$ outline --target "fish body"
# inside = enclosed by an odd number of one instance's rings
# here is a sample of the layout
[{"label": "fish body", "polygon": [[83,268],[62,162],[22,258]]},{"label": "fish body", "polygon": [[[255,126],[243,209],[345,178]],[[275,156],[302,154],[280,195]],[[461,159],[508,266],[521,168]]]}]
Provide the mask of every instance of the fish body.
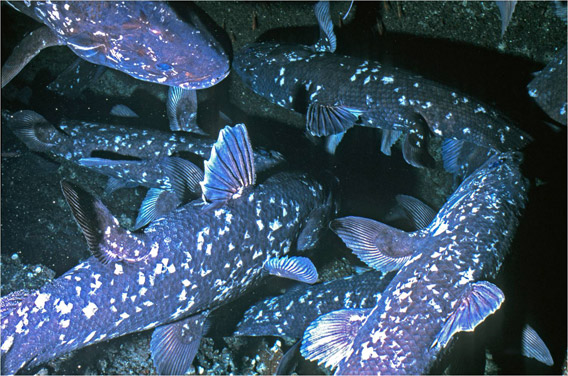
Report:
[{"label": "fish body", "polygon": [[443,85],[397,68],[366,60],[324,52],[317,53],[309,46],[279,44],[275,43],[255,43],[244,48],[236,54],[233,66],[241,78],[253,91],[281,107],[307,114],[307,128],[313,136],[326,136],[343,132],[355,125],[371,127],[414,135],[413,144],[420,144],[424,133],[422,128],[427,127],[436,135],[445,138],[462,140],[500,151],[519,150],[530,141],[530,136],[516,127],[512,121],[496,110],[475,99]]},{"label": "fish body", "polygon": [[3,68],[3,86],[23,68],[20,62],[27,52],[37,54],[46,44],[41,41],[49,40],[48,45],[65,45],[80,57],[92,63],[102,65],[119,70],[141,80],[188,89],[201,89],[215,85],[229,74],[229,59],[219,44],[206,28],[193,11],[188,14],[188,22],[184,22],[167,3],[147,1],[101,2],[96,1],[66,2],[36,1],[30,2],[9,2],[15,8],[45,25],[50,30],[36,33],[37,37],[31,41],[34,48],[28,51],[26,46],[22,45],[17,59],[10,61]]},{"label": "fish body", "polygon": [[524,207],[528,186],[519,169],[519,154],[508,152],[492,156],[472,174],[466,178],[441,209],[429,226],[416,232],[408,233],[365,218],[347,217],[332,221],[330,226],[357,256],[374,268],[385,271],[400,268],[374,308],[366,310],[341,310],[322,316],[310,325],[304,336],[301,352],[306,357],[332,367],[337,366],[336,374],[422,374],[428,372],[455,333],[462,331],[471,331],[502,304],[504,296],[499,288],[486,280],[495,277],[509,249],[518,221],[519,211]]},{"label": "fish body", "polygon": [[285,294],[267,299],[254,305],[245,312],[244,317],[238,325],[234,334],[238,336],[279,336],[296,340],[302,337],[305,330],[312,321],[327,313],[342,309],[374,308],[381,296],[382,291],[387,287],[393,275],[371,270],[362,274],[358,274],[315,285],[301,285],[288,290]]},{"label": "fish body", "polygon": [[535,78],[528,84],[528,93],[550,118],[564,125],[567,125],[567,90],[566,86],[567,68],[567,48],[565,47],[558,51],[544,69],[536,73]]},{"label": "fish body", "polygon": [[[215,140],[210,138],[182,132],[167,132],[148,129],[144,130],[89,122],[64,120],[59,125],[59,130],[38,114],[32,111],[21,111],[11,114],[3,111],[3,117],[6,123],[29,148],[35,151],[45,152],[84,166],[133,186],[140,185],[152,188],[166,188],[167,170],[163,162],[176,153],[188,152],[204,159],[208,159]],[[262,171],[272,167],[283,161],[283,157],[277,151],[270,151],[260,148],[254,148],[255,163],[257,171]],[[99,153],[114,153],[113,160],[97,157]]]},{"label": "fish body", "polygon": [[[287,253],[299,242],[301,237],[314,232],[309,226],[311,214],[323,215],[321,208],[332,202],[330,194],[320,183],[301,173],[280,173],[254,187],[254,165],[243,138],[234,142],[223,131],[224,143],[216,143],[215,155],[209,160],[203,184],[207,202],[200,200],[190,202],[164,218],[151,223],[141,235],[122,230],[101,202],[68,183],[62,183],[63,191],[75,217],[84,232],[93,256],[37,291],[10,295],[2,299],[2,374],[12,374],[25,366],[34,366],[75,349],[130,333],[155,328],[151,342],[152,357],[159,373],[181,374],[187,372],[199,345],[207,315],[212,310],[234,299],[246,291],[266,273],[266,263],[271,274],[280,269],[280,275],[292,274],[285,266],[291,259],[284,258],[284,263],[275,260]],[[242,182],[225,185],[236,189],[219,200],[217,189],[225,186],[214,179],[221,175],[227,177],[217,158],[232,155],[243,160],[231,169]],[[328,214],[335,210],[328,205]]]}]

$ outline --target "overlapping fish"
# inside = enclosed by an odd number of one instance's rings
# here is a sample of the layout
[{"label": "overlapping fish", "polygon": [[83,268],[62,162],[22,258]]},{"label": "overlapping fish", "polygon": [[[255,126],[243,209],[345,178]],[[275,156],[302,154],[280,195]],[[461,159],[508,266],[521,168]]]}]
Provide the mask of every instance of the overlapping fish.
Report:
[{"label": "overlapping fish", "polygon": [[333,192],[305,174],[280,173],[255,186],[255,170],[252,150],[244,124],[222,130],[206,164],[204,179],[202,183],[204,200],[193,201],[162,219],[154,222],[142,233],[132,233],[121,228],[102,202],[70,183],[62,182],[62,189],[75,218],[83,231],[93,256],[38,291],[18,291],[2,298],[0,324],[2,330],[1,357],[1,374],[13,374],[24,367],[31,367],[78,348],[133,332],[155,328],[151,341],[152,358],[158,372],[162,374],[182,374],[188,371],[205,330],[204,324],[211,311],[243,294],[267,273],[311,283],[317,281],[317,272],[307,257],[284,256],[293,249],[308,249],[317,242],[318,235],[335,211]]},{"label": "overlapping fish", "polygon": [[462,183],[441,209],[430,225],[419,231],[408,233],[369,219],[357,217],[346,217],[333,221],[330,226],[359,258],[370,266],[383,272],[400,269],[382,295],[377,305],[371,309],[348,309],[336,311],[320,317],[309,326],[304,335],[301,352],[307,358],[329,367],[337,367],[336,374],[420,374],[427,373],[457,332],[472,330],[500,307],[505,298],[503,292],[489,280],[496,276],[507,253],[518,223],[518,214],[525,204],[528,186],[527,180],[520,175],[519,153],[509,152],[494,155]]}]

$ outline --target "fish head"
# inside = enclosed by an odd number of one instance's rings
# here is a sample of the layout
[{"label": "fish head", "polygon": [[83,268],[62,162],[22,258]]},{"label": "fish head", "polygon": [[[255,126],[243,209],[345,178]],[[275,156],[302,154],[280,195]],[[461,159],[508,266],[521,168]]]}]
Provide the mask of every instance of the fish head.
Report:
[{"label": "fish head", "polygon": [[[191,10],[183,20],[165,2],[94,2],[90,5],[76,4],[69,7],[69,12],[73,11],[84,18],[78,17],[81,21],[73,21],[70,26],[57,24],[52,25],[65,41],[65,44],[79,56],[88,61],[122,71],[137,79],[185,89],[203,89],[215,85],[226,77],[230,70],[229,58],[220,44]],[[92,13],[88,19],[84,19],[86,13]]]},{"label": "fish head", "polygon": [[[143,34],[135,38],[124,38],[123,49],[135,52],[136,57],[130,59],[132,66],[130,73],[137,78],[170,86],[175,86],[184,89],[202,89],[210,87],[222,81],[230,72],[229,58],[220,44],[207,29],[195,14],[190,13],[186,22],[172,15],[166,17],[158,11],[146,12],[141,11],[143,22],[145,26]],[[154,7],[162,7],[162,4],[158,4]],[[174,12],[169,9],[164,12]]]}]

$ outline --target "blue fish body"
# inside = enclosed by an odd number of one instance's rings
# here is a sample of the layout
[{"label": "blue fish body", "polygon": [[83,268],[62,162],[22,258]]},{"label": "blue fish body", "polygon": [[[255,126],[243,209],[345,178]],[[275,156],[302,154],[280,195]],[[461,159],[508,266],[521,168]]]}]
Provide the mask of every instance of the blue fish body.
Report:
[{"label": "blue fish body", "polygon": [[[9,4],[27,15],[46,25],[57,39],[53,44],[66,45],[78,56],[92,63],[102,65],[119,70],[141,80],[188,89],[200,89],[212,86],[224,79],[229,73],[229,59],[219,44],[193,12],[189,16],[189,23],[184,22],[167,3],[146,1],[106,2],[91,1],[70,2],[34,1],[32,2],[14,2]],[[18,65],[14,62],[9,63],[8,67]],[[7,82],[3,74],[3,86]]]},{"label": "blue fish body", "polygon": [[515,126],[512,121],[496,110],[475,99],[443,85],[397,68],[366,60],[324,52],[317,53],[309,46],[266,43],[249,44],[236,54],[233,66],[241,78],[253,91],[279,106],[307,114],[307,128],[313,135],[322,136],[341,133],[353,126],[358,125],[411,134],[418,134],[418,138],[411,142],[420,144],[424,125],[436,135],[444,138],[462,140],[500,151],[519,150],[530,141],[530,136]]},{"label": "blue fish body", "polygon": [[[2,298],[1,324],[2,332],[2,374],[13,374],[23,367],[34,366],[78,348],[133,332],[155,328],[151,343],[152,355],[159,373],[187,373],[203,334],[204,321],[210,311],[234,299],[252,287],[266,271],[265,264],[276,265],[273,261],[301,243],[303,235],[310,237],[319,229],[310,228],[310,216],[327,217],[334,211],[330,192],[319,183],[303,174],[283,173],[274,176],[255,187],[245,184],[238,191],[227,196],[227,201],[219,201],[214,189],[216,175],[205,175],[204,192],[209,204],[199,200],[191,202],[164,218],[154,222],[141,234],[134,234],[121,229],[116,221],[100,201],[72,186],[62,183],[64,193],[94,255],[38,291],[13,294]],[[216,166],[207,165],[207,169],[219,172]],[[254,168],[247,183],[254,181]],[[238,171],[234,175],[247,178]]]},{"label": "blue fish body", "polygon": [[[21,111],[11,114],[3,111],[3,120],[31,150],[48,153],[86,167],[120,181],[126,186],[140,185],[151,188],[167,188],[167,176],[163,162],[174,154],[188,152],[204,159],[208,159],[215,140],[210,138],[183,132],[167,132],[149,129],[144,130],[118,126],[87,122],[63,120],[59,125],[60,131],[40,115],[32,111]],[[256,171],[263,171],[275,166],[283,161],[282,154],[256,147],[254,151]],[[116,160],[95,158],[99,152],[112,153]]]},{"label": "blue fish body", "polygon": [[[489,315],[499,308],[504,299],[503,293],[494,285],[486,281],[495,277],[509,249],[518,221],[519,211],[524,207],[528,186],[527,180],[520,175],[518,153],[501,153],[491,157],[459,186],[428,227],[410,234],[368,219],[353,217],[342,218],[332,222],[331,227],[357,256],[374,268],[385,271],[400,268],[374,308],[365,310],[345,310],[333,312],[318,319],[307,329],[302,346],[302,355],[335,368],[338,374],[420,374],[427,373],[455,334],[461,331],[471,331]],[[327,335],[324,330],[337,327],[335,334]]]},{"label": "blue fish body", "polygon": [[374,308],[392,277],[392,273],[385,275],[379,272],[371,270],[362,274],[350,276],[315,285],[302,285],[288,290],[285,294],[262,301],[249,308],[245,313],[234,334],[238,336],[279,336],[295,340],[301,338],[309,324],[319,317],[330,312],[342,309]]}]

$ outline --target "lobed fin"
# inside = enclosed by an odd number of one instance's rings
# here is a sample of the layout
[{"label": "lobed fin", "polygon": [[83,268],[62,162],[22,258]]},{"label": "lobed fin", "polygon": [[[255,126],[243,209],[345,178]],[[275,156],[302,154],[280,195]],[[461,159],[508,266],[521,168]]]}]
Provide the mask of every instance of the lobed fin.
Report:
[{"label": "lobed fin", "polygon": [[197,124],[197,113],[198,105],[196,91],[189,89],[183,89],[179,87],[170,86],[168,91],[167,108],[167,114],[172,132],[173,131],[184,131],[204,135],[208,134],[200,129]]},{"label": "lobed fin", "polygon": [[75,219],[81,228],[91,252],[101,263],[105,264],[118,261],[135,262],[146,258],[149,254],[144,241],[145,235],[141,234],[137,235],[120,227],[118,220],[112,215],[99,199],[95,198],[81,188],[66,181],[61,182],[62,191]]},{"label": "lobed fin", "polygon": [[314,11],[320,30],[320,38],[314,47],[315,51],[326,52],[335,52],[337,46],[337,42],[336,37],[333,30],[333,25],[330,14],[330,5],[329,1],[318,1],[314,7]]},{"label": "lobed fin", "polygon": [[147,192],[141,206],[133,228],[131,229],[134,231],[139,229],[145,226],[151,222],[168,214],[175,210],[182,202],[175,192],[158,188],[150,188]]},{"label": "lobed fin", "polygon": [[34,151],[43,152],[47,152],[59,144],[67,136],[58,130],[42,116],[34,111],[26,110],[22,110],[10,115],[3,111],[3,117],[6,121],[8,126],[21,141],[25,143],[28,148]]},{"label": "lobed fin", "polygon": [[356,256],[369,266],[379,271],[386,272],[399,269],[410,259],[415,250],[415,239],[413,233],[408,233],[367,218],[357,217],[344,217],[331,222],[330,227],[343,241],[347,247],[351,249]]},{"label": "lobed fin", "polygon": [[391,149],[394,144],[398,141],[403,132],[401,131],[390,129],[383,129],[381,135],[381,152],[389,157],[391,154]]},{"label": "lobed fin", "polygon": [[301,353],[305,358],[332,369],[336,367],[342,360],[347,358],[352,352],[352,345],[358,331],[361,327],[372,309],[344,309],[342,310],[334,311],[319,317],[309,325],[304,334],[301,347]]},{"label": "lobed fin", "polygon": [[269,272],[269,274],[298,281],[312,284],[316,282],[318,278],[318,274],[316,269],[311,260],[305,257],[296,256],[292,257],[285,256],[280,258],[269,258],[264,265],[265,269]]},{"label": "lobed fin", "polygon": [[162,375],[180,375],[188,373],[199,347],[201,339],[207,331],[208,327],[206,322],[208,311],[206,311],[179,321],[157,327],[154,331],[150,343],[150,348],[154,365],[158,373]]},{"label": "lobed fin", "polygon": [[360,111],[348,108],[342,105],[327,105],[316,102],[313,102],[309,104],[307,112],[307,129],[310,134],[320,137],[334,135],[346,131],[354,126],[360,114]]},{"label": "lobed fin", "polygon": [[546,345],[535,330],[530,326],[526,324],[523,329],[521,339],[521,347],[522,355],[529,358],[533,358],[542,363],[548,366],[553,366],[554,362],[550,352]]},{"label": "lobed fin", "polygon": [[119,117],[130,118],[139,118],[139,116],[131,109],[127,106],[122,104],[118,104],[113,106],[110,112],[111,115]]},{"label": "lobed fin", "polygon": [[460,303],[453,312],[449,315],[440,331],[430,347],[431,348],[437,347],[444,348],[450,340],[454,334],[464,331],[472,331],[490,315],[499,309],[504,300],[504,293],[495,285],[486,281],[479,281],[468,285]]}]

